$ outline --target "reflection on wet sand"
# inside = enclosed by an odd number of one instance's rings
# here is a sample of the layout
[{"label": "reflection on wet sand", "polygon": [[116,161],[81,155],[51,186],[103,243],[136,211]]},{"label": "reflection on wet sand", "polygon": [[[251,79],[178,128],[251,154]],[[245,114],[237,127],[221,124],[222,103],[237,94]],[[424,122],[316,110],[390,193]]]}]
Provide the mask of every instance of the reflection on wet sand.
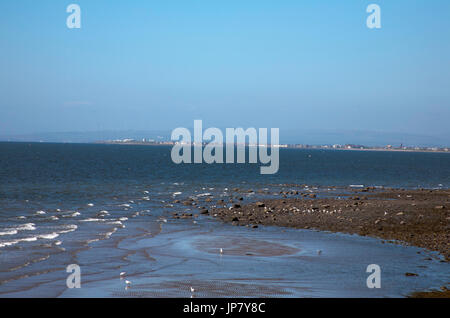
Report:
[{"label": "reflection on wet sand", "polygon": [[210,240],[200,240],[195,243],[196,248],[202,251],[213,254],[232,255],[241,256],[245,255],[250,256],[261,256],[270,257],[286,255],[290,255],[298,253],[300,249],[267,241],[263,241],[245,238],[245,237],[220,237]]}]

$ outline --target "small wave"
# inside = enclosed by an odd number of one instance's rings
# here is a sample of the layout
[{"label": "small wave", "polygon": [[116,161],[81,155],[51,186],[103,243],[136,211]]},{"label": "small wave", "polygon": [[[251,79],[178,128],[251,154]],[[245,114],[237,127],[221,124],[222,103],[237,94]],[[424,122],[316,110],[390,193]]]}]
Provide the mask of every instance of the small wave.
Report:
[{"label": "small wave", "polygon": [[59,230],[59,234],[63,234],[68,233],[75,231],[78,227],[79,226],[72,224],[68,224],[70,225],[66,225],[64,230],[60,231]]},{"label": "small wave", "polygon": [[38,238],[43,239],[53,239],[59,236],[59,234],[55,232],[48,234],[39,235]]},{"label": "small wave", "polygon": [[0,242],[0,248],[3,247],[11,246],[17,244],[18,242],[16,239],[15,241],[11,241],[7,242],[9,241],[4,242]]},{"label": "small wave", "polygon": [[349,187],[354,188],[362,188],[365,186],[363,185],[349,185]]},{"label": "small wave", "polygon": [[41,210],[39,211],[37,211],[36,214],[38,215],[42,215],[46,214],[46,212]]},{"label": "small wave", "polygon": [[182,194],[182,192],[174,192],[173,195],[174,196]]},{"label": "small wave", "polygon": [[18,233],[18,231],[14,229],[8,229],[0,232],[0,236],[9,235],[13,235]]},{"label": "small wave", "polygon": [[106,224],[117,225],[122,225],[124,224],[120,221],[111,221],[113,222],[109,222]]},{"label": "small wave", "polygon": [[81,222],[103,222],[104,220],[96,218],[89,218],[81,220]]},{"label": "small wave", "polygon": [[38,238],[38,236],[32,236],[34,237],[23,238],[10,241],[6,241],[0,242],[0,248],[3,247],[11,246],[17,244],[21,242],[29,242],[36,241]]},{"label": "small wave", "polygon": [[35,224],[33,223],[28,223],[21,225],[15,228],[16,230],[23,231],[25,230],[29,231],[36,230]]}]

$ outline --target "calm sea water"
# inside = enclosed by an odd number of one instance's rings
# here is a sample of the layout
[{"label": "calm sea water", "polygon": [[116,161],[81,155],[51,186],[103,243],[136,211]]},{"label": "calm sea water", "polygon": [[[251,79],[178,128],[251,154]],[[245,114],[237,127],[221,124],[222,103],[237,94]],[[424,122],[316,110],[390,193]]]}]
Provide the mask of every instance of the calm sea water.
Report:
[{"label": "calm sea water", "polygon": [[[279,190],[289,184],[308,184],[312,191],[325,191],[326,187],[356,185],[419,188],[450,188],[450,154],[339,151],[280,149],[280,172],[274,175],[259,175],[259,164],[190,164],[176,165],[171,162],[169,147],[80,144],[0,143],[0,296],[184,296],[189,297],[190,286],[195,285],[200,296],[400,296],[410,291],[442,286],[449,279],[449,267],[438,260],[424,263],[423,251],[413,248],[382,244],[378,240],[347,235],[269,228],[254,230],[222,224],[207,217],[172,221],[170,217],[173,212],[197,213],[195,209],[171,203],[176,199],[194,197],[232,198],[231,188]],[[387,288],[375,291],[367,289],[365,283],[365,266],[372,263],[385,264]],[[80,264],[83,274],[83,287],[78,290],[67,290],[65,267],[70,264]],[[118,274],[125,270],[129,280],[133,281],[132,288],[126,289]],[[413,282],[403,276],[406,271],[419,271],[423,274]],[[249,192],[244,200],[253,200],[257,196]],[[316,252],[318,248],[324,251],[320,258]],[[217,252],[221,247],[225,251],[222,256]]]}]

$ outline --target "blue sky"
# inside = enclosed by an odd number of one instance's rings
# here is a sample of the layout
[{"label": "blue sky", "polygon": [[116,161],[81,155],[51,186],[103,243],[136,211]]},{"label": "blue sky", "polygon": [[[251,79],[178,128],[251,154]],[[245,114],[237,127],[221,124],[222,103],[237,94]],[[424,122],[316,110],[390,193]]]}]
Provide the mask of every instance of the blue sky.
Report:
[{"label": "blue sky", "polygon": [[[0,135],[38,132],[172,129],[179,126],[192,127],[194,119],[202,119],[205,127],[279,127],[289,129],[364,130],[446,136],[450,139],[450,1],[400,0],[393,1],[277,0],[220,0],[110,1],[98,0],[46,1],[5,0],[0,2]],[[366,6],[372,3],[380,4],[382,12],[382,29],[371,30],[366,27]],[[83,27],[77,31],[66,28],[66,7],[72,3],[80,4]]]}]

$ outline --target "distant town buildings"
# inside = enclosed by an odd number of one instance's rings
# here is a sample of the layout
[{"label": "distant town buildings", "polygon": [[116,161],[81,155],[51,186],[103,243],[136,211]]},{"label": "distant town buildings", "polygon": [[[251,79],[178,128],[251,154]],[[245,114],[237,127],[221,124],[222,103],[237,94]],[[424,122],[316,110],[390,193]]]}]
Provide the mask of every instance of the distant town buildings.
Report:
[{"label": "distant town buildings", "polygon": [[[397,147],[390,144],[378,147],[353,144],[312,145],[311,145],[303,144],[279,144],[268,147],[286,148],[307,149],[323,149],[346,150],[374,150],[397,151],[414,151],[437,152],[450,152],[449,147],[430,147],[408,146],[401,145]],[[178,142],[163,140],[164,137],[158,136],[158,140],[142,138],[140,140],[128,138],[104,141],[98,143],[117,144],[152,145],[163,145],[172,146],[179,143]],[[261,147],[268,146],[263,144],[259,145],[255,145],[246,143],[245,146],[259,146]],[[205,142],[201,144],[203,145],[209,144]]]},{"label": "distant town buildings", "polygon": [[403,151],[419,151],[442,152],[448,152],[450,151],[448,147],[427,147],[409,146],[405,146],[404,147],[402,143],[399,147],[395,147],[389,144],[383,147],[384,146],[375,147],[377,146],[368,146],[353,144],[348,144],[340,145],[342,144],[324,145],[316,145],[294,144],[290,144],[286,146],[289,148],[316,149],[324,149],[347,150],[380,150]]}]

